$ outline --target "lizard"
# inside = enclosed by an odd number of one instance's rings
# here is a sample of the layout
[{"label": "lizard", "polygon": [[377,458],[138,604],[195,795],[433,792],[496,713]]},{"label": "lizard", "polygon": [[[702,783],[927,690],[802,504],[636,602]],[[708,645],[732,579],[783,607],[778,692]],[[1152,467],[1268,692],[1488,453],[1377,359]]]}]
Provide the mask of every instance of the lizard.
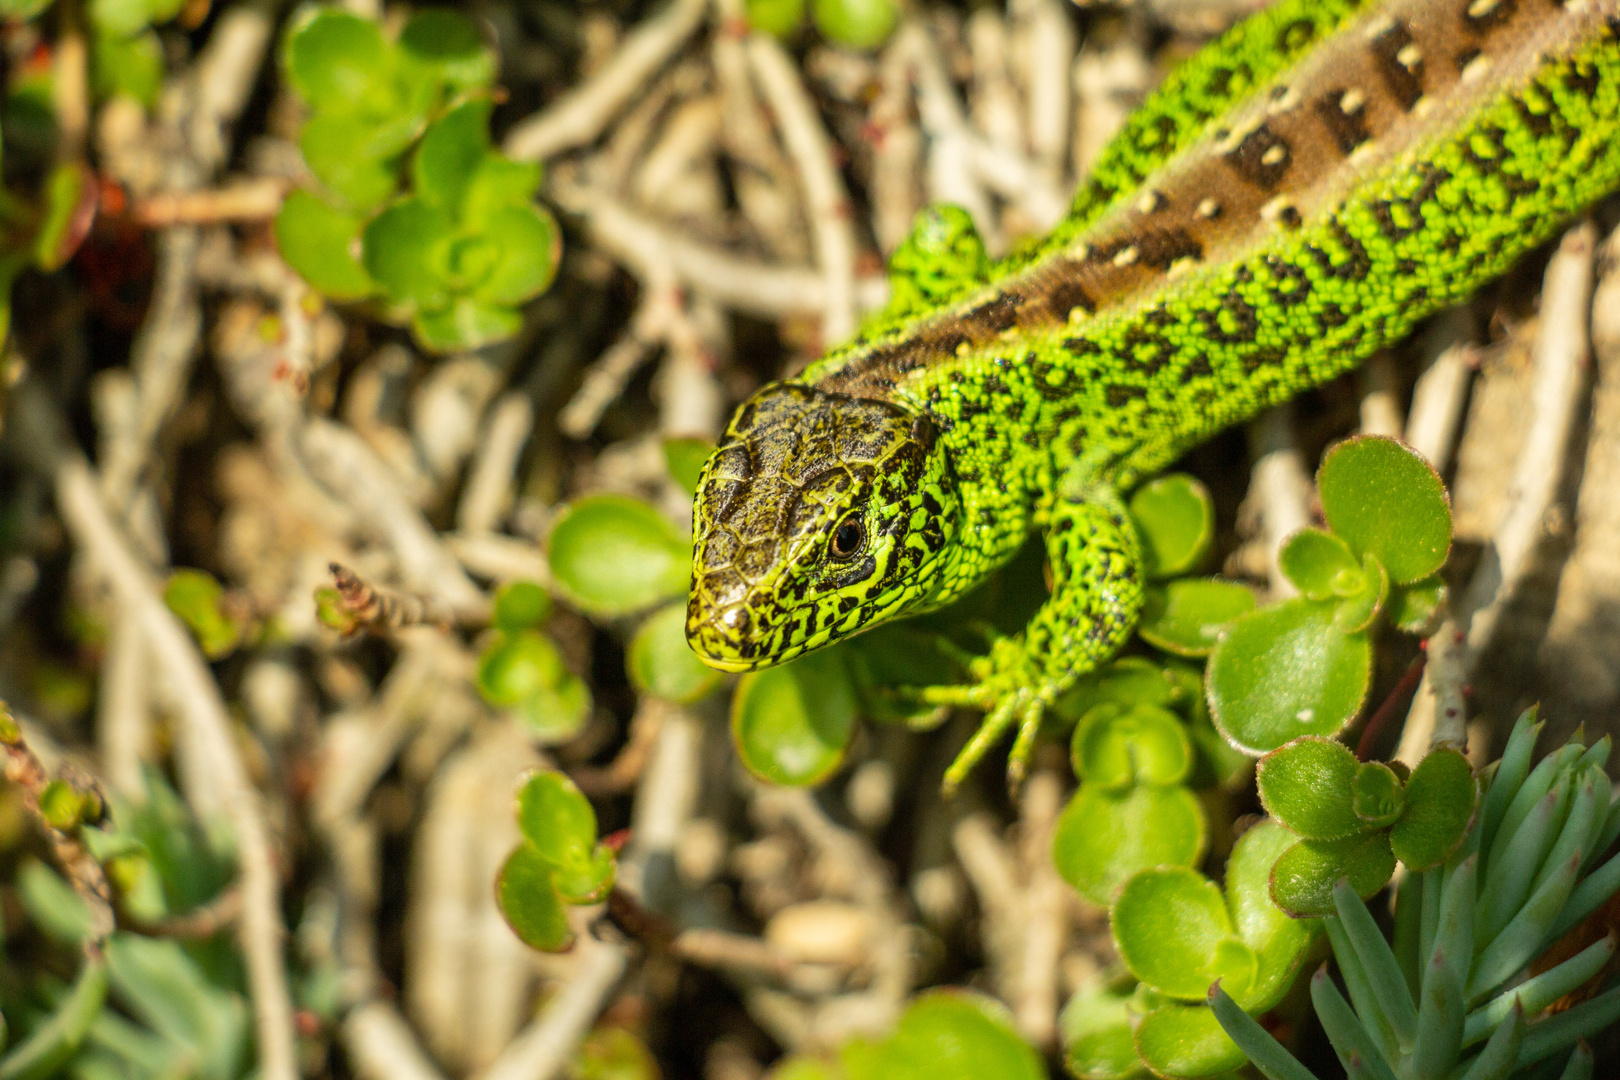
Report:
[{"label": "lizard", "polygon": [[704,663],[731,672],[779,664],[887,621],[946,605],[1011,558],[1033,530],[1043,534],[1051,592],[1021,634],[994,636],[960,684],[916,688],[925,703],[984,709],[985,719],[944,774],[949,791],[1014,728],[1008,774],[1015,785],[1027,766],[1044,712],[1082,675],[1110,659],[1130,637],[1143,604],[1142,554],[1124,499],[1135,486],[1217,431],[1344,373],[1439,309],[1463,300],[1620,183],[1620,0],[1280,0],[1193,55],[1135,110],[1080,186],[1069,212],[1047,236],[994,263],[964,210],[928,208],[891,258],[889,306],[796,377],[767,384],[740,405],[700,476],[693,512],[694,559],[686,622],[688,642]]}]

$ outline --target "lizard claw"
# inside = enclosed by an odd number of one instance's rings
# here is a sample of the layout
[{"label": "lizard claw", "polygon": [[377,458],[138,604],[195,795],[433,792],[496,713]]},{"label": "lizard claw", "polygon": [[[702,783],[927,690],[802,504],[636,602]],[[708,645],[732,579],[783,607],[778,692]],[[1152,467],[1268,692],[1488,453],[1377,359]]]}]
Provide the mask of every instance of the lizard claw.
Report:
[{"label": "lizard claw", "polygon": [[963,706],[983,709],[987,713],[981,726],[945,772],[943,787],[946,796],[951,794],[1010,727],[1019,731],[1009,756],[1008,781],[1015,791],[1025,776],[1045,710],[1056,697],[1061,687],[1040,677],[1020,640],[1013,638],[999,638],[989,655],[977,658],[971,668],[975,683],[917,688],[914,692],[921,701],[941,706]]}]

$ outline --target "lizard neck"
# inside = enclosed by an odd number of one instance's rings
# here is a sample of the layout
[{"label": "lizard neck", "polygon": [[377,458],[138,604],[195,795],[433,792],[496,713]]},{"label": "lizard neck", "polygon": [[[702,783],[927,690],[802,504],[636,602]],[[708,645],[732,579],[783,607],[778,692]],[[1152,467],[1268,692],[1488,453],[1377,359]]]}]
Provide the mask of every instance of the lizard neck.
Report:
[{"label": "lizard neck", "polygon": [[[1300,59],[1188,136],[1184,148],[1101,211],[1082,204],[1032,255],[1015,256],[992,273],[992,282],[933,312],[835,352],[800,377],[819,388],[858,397],[894,399],[909,381],[1003,340],[1086,322],[1097,315],[1129,306],[1181,277],[1236,260],[1250,250],[1333,211],[1369,175],[1404,161],[1419,161],[1424,148],[1461,125],[1486,100],[1528,81],[1547,57],[1571,53],[1620,12],[1615,0],[1389,0],[1364,6]],[[1272,20],[1272,33],[1285,36],[1308,23]]]}]

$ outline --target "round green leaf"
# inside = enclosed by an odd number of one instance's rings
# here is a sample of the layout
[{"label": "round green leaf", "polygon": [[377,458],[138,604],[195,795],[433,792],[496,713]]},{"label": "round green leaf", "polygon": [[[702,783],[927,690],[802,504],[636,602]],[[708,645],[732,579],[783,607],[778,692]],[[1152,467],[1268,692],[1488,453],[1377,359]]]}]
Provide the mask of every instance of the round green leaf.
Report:
[{"label": "round green leaf", "polygon": [[555,581],[574,604],[587,613],[600,616],[613,616],[631,613],[683,594],[689,581],[690,543],[662,515],[645,502],[619,495],[595,495],[574,502],[557,521],[550,535],[549,562]]},{"label": "round green leaf", "polygon": [[1130,499],[1129,510],[1141,542],[1145,573],[1150,580],[1158,580],[1192,572],[1204,561],[1213,542],[1215,519],[1213,502],[1206,488],[1197,479],[1185,474],[1171,474],[1154,480],[1138,489]]},{"label": "round green leaf", "polygon": [[1390,840],[1395,856],[1412,871],[1420,872],[1442,863],[1454,853],[1462,842],[1474,815],[1478,788],[1472,769],[1463,753],[1449,747],[1441,747],[1431,751],[1414,769],[1405,787],[1405,811],[1390,829]]},{"label": "round green leaf", "polygon": [[690,495],[696,492],[702,469],[715,449],[715,443],[703,438],[675,438],[664,440],[663,445],[666,466],[672,478]]},{"label": "round green leaf", "polygon": [[1227,988],[1247,1011],[1259,1013],[1277,1004],[1293,985],[1296,973],[1321,927],[1313,921],[1295,919],[1274,902],[1270,893],[1270,874],[1277,859],[1296,842],[1297,837],[1269,818],[1254,825],[1239,838],[1229,858],[1226,873],[1227,904],[1238,937],[1255,952],[1258,967],[1244,995]]},{"label": "round green leaf", "polygon": [[295,90],[318,111],[351,110],[372,102],[392,72],[389,51],[376,24],[332,5],[307,8],[289,29],[285,54],[286,71]]},{"label": "round green leaf", "polygon": [[495,256],[488,273],[472,288],[472,296],[487,304],[518,305],[543,292],[552,282],[560,256],[560,233],[550,213],[531,204],[494,210],[487,215],[483,235],[495,243]]},{"label": "round green leaf", "polygon": [[489,703],[510,708],[547,742],[561,742],[576,733],[590,712],[591,696],[584,682],[566,668],[552,641],[532,629],[513,633],[499,633],[481,655],[477,675],[477,687]]},{"label": "round green leaf", "polygon": [[1144,1075],[1146,1071],[1135,1049],[1128,992],[1119,992],[1100,981],[1094,981],[1078,989],[1063,1010],[1059,1022],[1065,1064],[1070,1073],[1081,1080],[1127,1080]]},{"label": "round green leaf", "polygon": [[240,642],[245,628],[227,616],[220,607],[224,589],[210,573],[183,567],[171,573],[164,590],[164,602],[192,631],[205,655],[211,659],[217,659],[231,653]]},{"label": "round green leaf", "polygon": [[544,951],[559,952],[568,948],[574,939],[552,880],[552,868],[529,844],[521,844],[508,858],[501,869],[497,883],[497,902],[505,919],[519,938],[532,947]]},{"label": "round green leaf", "polygon": [[566,903],[576,905],[594,904],[603,901],[611,890],[616,878],[616,853],[605,844],[597,844],[588,861],[575,865],[553,867],[552,882],[560,899]]},{"label": "round green leaf", "polygon": [[1246,1061],[1244,1054],[1223,1031],[1208,1005],[1167,1004],[1152,1011],[1142,1018],[1135,1032],[1136,1046],[1143,1059],[1156,1074],[1176,1080],[1223,1076],[1243,1066]]},{"label": "round green leaf", "polygon": [[541,181],[541,168],[538,163],[513,161],[491,151],[485,155],[472,175],[462,196],[461,220],[467,227],[480,232],[488,232],[491,215],[501,210],[530,205]]},{"label": "round green leaf", "polygon": [[1279,566],[1283,573],[1306,596],[1315,601],[1354,595],[1364,590],[1366,584],[1362,576],[1361,562],[1342,539],[1319,529],[1305,528],[1291,535],[1285,542],[1278,555]]},{"label": "round green leaf", "polygon": [[499,634],[481,654],[476,679],[479,690],[486,700],[497,706],[514,706],[539,691],[557,684],[566,670],[560,654],[548,638],[531,629],[518,632]]},{"label": "round green leaf", "polygon": [[412,320],[412,329],[418,343],[428,350],[442,353],[475,348],[512,337],[522,328],[522,316],[516,309],[483,303],[471,297],[461,296],[453,299],[446,307],[418,310]]},{"label": "round green leaf", "polygon": [[363,211],[377,207],[394,195],[400,184],[395,154],[387,151],[371,152],[368,143],[387,142],[376,138],[376,132],[369,121],[340,114],[319,114],[305,124],[299,136],[300,150],[311,171],[325,188],[347,205]]},{"label": "round green leaf", "polygon": [[1446,587],[1438,575],[1432,575],[1405,586],[1392,586],[1387,608],[1390,623],[1403,632],[1422,635],[1432,632],[1438,612],[1447,595]]},{"label": "round green leaf", "polygon": [[889,36],[898,18],[898,11],[894,0],[812,0],[812,17],[818,30],[833,43],[855,49],[869,50],[881,45]]},{"label": "round green leaf", "polygon": [[762,779],[775,784],[800,786],[813,785],[832,773],[842,761],[854,729],[858,707],[855,686],[839,653],[817,652],[788,664],[750,673],[740,680],[732,702],[731,727],[734,745],[747,768]]},{"label": "round green leaf", "polygon": [[538,856],[554,866],[572,868],[588,867],[592,864],[597,838],[597,820],[590,802],[570,779],[556,770],[533,770],[526,776],[517,796],[516,811],[519,828]]},{"label": "round green leaf", "polygon": [[806,0],[745,0],[745,16],[751,28],[780,38],[785,37],[796,29],[803,22]]},{"label": "round green leaf", "polygon": [[857,1039],[841,1056],[848,1080],[977,1080],[993,1076],[999,1080],[1046,1080],[1047,1072],[1038,1054],[1019,1035],[1005,1006],[983,995],[958,989],[935,989],[919,995],[906,1010],[892,1036],[876,1044]]},{"label": "round green leaf", "polygon": [[671,604],[659,610],[642,623],[630,642],[626,664],[631,681],[641,691],[668,700],[683,703],[695,702],[714,690],[720,682],[721,673],[701,662],[688,644],[685,633],[685,607],[680,604]]},{"label": "round green leaf", "polygon": [[363,219],[337,210],[306,191],[299,189],[288,193],[274,223],[274,233],[278,249],[288,264],[316,290],[336,300],[358,299],[373,293],[377,287],[357,258]]},{"label": "round green leaf", "polygon": [[1138,632],[1143,639],[1155,647],[1177,655],[1192,657],[1206,656],[1213,650],[1221,635],[1233,620],[1255,609],[1253,592],[1239,584],[1214,578],[1182,578],[1145,589],[1145,604]]},{"label": "round green leaf", "polygon": [[1301,841],[1290,848],[1276,861],[1271,874],[1271,896],[1278,905],[1296,917],[1305,918],[1332,915],[1335,911],[1331,891],[1338,880],[1348,878],[1351,885],[1363,899],[1369,898],[1383,888],[1395,870],[1395,860],[1387,834],[1380,830],[1335,841]]},{"label": "round green leaf", "polygon": [[1191,765],[1191,746],[1184,724],[1172,713],[1158,706],[1140,704],[1127,707],[1107,702],[1093,707],[1076,727],[1071,740],[1071,757],[1077,777],[1108,790],[1126,789],[1137,784],[1162,785],[1176,784],[1186,777]]},{"label": "round green leaf", "polygon": [[1216,975],[1217,948],[1224,942],[1236,940],[1226,903],[1219,888],[1194,869],[1176,866],[1161,866],[1141,871],[1126,881],[1110,913],[1113,936],[1122,960],[1138,979],[1166,996],[1192,1001],[1202,1001]]},{"label": "round green leaf", "polygon": [[564,669],[555,681],[544,686],[515,704],[512,708],[518,717],[525,722],[539,741],[548,745],[565,742],[577,734],[590,714],[592,706],[592,697],[586,682]]},{"label": "round green leaf", "polygon": [[1362,435],[1335,445],[1325,453],[1317,478],[1324,515],[1330,528],[1358,554],[1374,554],[1396,584],[1407,584],[1437,572],[1443,564],[1450,545],[1452,527],[1449,500],[1439,477],[1423,458],[1394,439]]},{"label": "round green leaf", "polygon": [[1129,656],[1119,658],[1080,678],[1072,689],[1056,702],[1053,710],[1064,716],[1077,720],[1097,704],[1116,703],[1127,707],[1136,704],[1176,707],[1187,700],[1187,693],[1169,671],[1145,657]]},{"label": "round green leaf", "polygon": [[497,590],[493,603],[492,624],[502,630],[513,631],[536,627],[542,624],[550,614],[551,604],[550,596],[540,585],[531,581],[518,580],[506,583]]},{"label": "round green leaf", "polygon": [[471,90],[489,85],[495,78],[495,57],[472,22],[457,12],[444,8],[427,8],[414,13],[400,34],[398,45],[402,57],[408,65],[439,79],[455,90]]},{"label": "round green leaf", "polygon": [[429,126],[421,139],[412,162],[414,194],[429,204],[443,209],[458,217],[465,192],[490,149],[488,126],[492,102],[487,98],[475,98],[452,109]]},{"label": "round green leaf", "polygon": [[445,211],[416,198],[407,198],[388,207],[364,228],[363,261],[366,269],[396,302],[417,304],[431,309],[444,307],[450,299],[441,253],[451,238],[452,220]]},{"label": "round green leaf", "polygon": [[1359,763],[1347,748],[1332,739],[1309,736],[1296,739],[1262,757],[1257,768],[1257,783],[1261,801],[1268,812],[1300,837],[1316,840],[1336,840],[1362,832],[1365,826],[1352,807],[1352,786]]},{"label": "round green leaf", "polygon": [[1392,769],[1380,762],[1365,762],[1358,766],[1352,785],[1352,806],[1357,817],[1367,827],[1385,827],[1396,821],[1401,815],[1405,802],[1402,781]]},{"label": "round green leaf", "polygon": [[155,106],[165,75],[165,64],[161,42],[153,31],[147,30],[130,37],[111,34],[92,34],[93,56],[91,71],[94,88],[99,99],[123,95],[133,98],[149,109]]},{"label": "round green leaf", "polygon": [[1375,556],[1369,553],[1363,557],[1362,588],[1357,592],[1339,601],[1334,616],[1334,625],[1344,633],[1355,633],[1367,630],[1384,607],[1390,588],[1388,576]]},{"label": "round green leaf", "polygon": [[1111,903],[1119,886],[1133,874],[1148,867],[1194,865],[1203,854],[1208,829],[1202,803],[1187,787],[1136,787],[1124,792],[1111,792],[1088,784],[1081,787],[1059,817],[1054,833],[1053,858],[1059,873],[1085,898],[1103,907]]},{"label": "round green leaf", "polygon": [[1336,604],[1298,597],[1236,619],[1211,654],[1208,671],[1208,695],[1213,721],[1233,745],[1252,754],[1262,754],[1306,733],[1331,736],[1342,730],[1358,710],[1366,694],[1371,671],[1371,647],[1366,633],[1344,633],[1334,626]]}]

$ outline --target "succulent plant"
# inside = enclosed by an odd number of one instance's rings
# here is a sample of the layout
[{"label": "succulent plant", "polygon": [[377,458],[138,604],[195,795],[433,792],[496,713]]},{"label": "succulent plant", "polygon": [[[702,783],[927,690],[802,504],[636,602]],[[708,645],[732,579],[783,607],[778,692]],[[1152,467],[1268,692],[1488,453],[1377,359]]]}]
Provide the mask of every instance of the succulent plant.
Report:
[{"label": "succulent plant", "polygon": [[[1620,833],[1620,801],[1614,800],[1605,767],[1611,744],[1607,737],[1588,748],[1577,738],[1530,767],[1539,727],[1532,710],[1521,717],[1489,779],[1479,813],[1459,850],[1442,865],[1407,876],[1397,892],[1392,945],[1348,880],[1333,889],[1335,914],[1323,920],[1349,1001],[1322,966],[1311,979],[1311,998],[1328,1038],[1352,1080],[1500,1080],[1561,1075],[1567,1080],[1591,1077],[1592,1056],[1578,1041],[1620,1020],[1620,987],[1580,1000],[1599,985],[1617,945],[1612,934],[1590,943],[1564,938],[1620,888],[1620,855],[1598,863]],[[1312,1075],[1216,984],[1210,988],[1210,1004],[1225,1031],[1269,1080],[1313,1080]]]}]

